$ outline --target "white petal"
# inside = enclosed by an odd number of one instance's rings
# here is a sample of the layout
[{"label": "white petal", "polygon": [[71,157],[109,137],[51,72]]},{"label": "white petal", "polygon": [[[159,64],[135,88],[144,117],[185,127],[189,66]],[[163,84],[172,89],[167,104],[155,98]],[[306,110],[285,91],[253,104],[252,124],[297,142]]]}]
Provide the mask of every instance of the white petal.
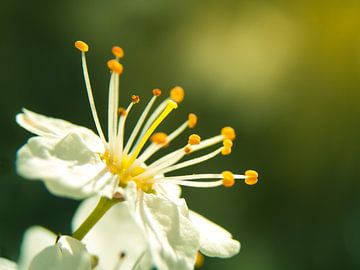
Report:
[{"label": "white petal", "polygon": [[23,109],[23,113],[17,114],[16,119],[17,123],[24,128],[29,131],[37,135],[42,136],[58,137],[62,137],[66,136],[69,132],[75,132],[79,134],[85,142],[89,145],[96,145],[96,147],[102,149],[101,139],[91,130],[81,126],[73,124],[67,121],[60,119],[48,117],[40,114],[35,113],[25,109]]},{"label": "white petal", "polygon": [[143,201],[140,207],[141,217],[145,225],[146,234],[148,239],[152,256],[156,267],[163,270],[172,270],[177,269],[182,270],[193,269],[195,261],[195,257],[199,247],[199,235],[186,215],[187,209],[185,201],[180,199],[175,203],[159,196],[151,194],[143,194]]},{"label": "white petal", "polygon": [[16,263],[13,262],[9,260],[4,258],[0,258],[0,270],[16,270],[18,269]]},{"label": "white petal", "polygon": [[79,241],[71,237],[67,236],[62,236],[56,244],[48,247],[42,250],[39,254],[35,256],[30,265],[29,270],[66,270],[70,269],[75,270],[91,270],[91,256],[87,251],[84,245]]},{"label": "white petal", "polygon": [[54,244],[56,239],[56,235],[50,231],[42,227],[38,226],[33,226],[26,230],[23,237],[20,253],[20,257],[18,262],[20,270],[25,270],[29,269],[30,262],[39,252],[45,248]]},{"label": "white petal", "polygon": [[[84,238],[83,241],[91,253],[99,256],[99,267],[106,270],[111,269],[115,269],[115,266],[119,265],[118,269],[132,269],[133,265],[136,261],[148,247],[141,229],[134,220],[129,211],[129,208],[126,201],[112,207],[89,232]],[[84,201],[78,209],[73,219],[72,225],[74,230],[77,229],[95,207],[98,201],[98,198],[94,197]],[[126,256],[120,260],[120,255],[123,251]],[[143,269],[149,269],[152,264],[147,264],[148,268],[140,268]]]},{"label": "white petal", "polygon": [[43,180],[50,191],[56,195],[77,198],[82,198],[98,192],[111,182],[112,175],[106,171],[105,165],[101,160],[99,154],[92,151],[83,139],[78,133],[71,132],[61,139],[46,137],[33,137],[17,152],[17,170],[20,175],[26,178],[37,180]]},{"label": "white petal", "polygon": [[192,211],[190,211],[189,215],[191,220],[197,229],[200,235],[200,251],[207,256],[214,257],[218,257],[225,258],[233,256],[239,252],[240,248],[240,243],[232,238],[231,234],[223,228],[214,223],[200,215]]},{"label": "white petal", "polygon": [[160,183],[162,184],[158,184],[158,185],[160,189],[160,193],[164,192],[166,195],[172,198],[179,198],[181,195],[181,187],[178,185],[177,185],[170,183]]}]

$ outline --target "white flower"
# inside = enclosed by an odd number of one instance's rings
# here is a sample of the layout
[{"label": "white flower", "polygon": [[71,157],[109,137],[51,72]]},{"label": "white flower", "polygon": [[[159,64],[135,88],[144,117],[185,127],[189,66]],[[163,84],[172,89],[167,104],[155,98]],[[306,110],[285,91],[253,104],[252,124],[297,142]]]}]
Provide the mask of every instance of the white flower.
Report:
[{"label": "white flower", "polygon": [[[124,140],[126,119],[133,106],[139,102],[139,97],[134,95],[127,109],[118,108],[120,75],[124,69],[118,61],[123,55],[122,48],[114,47],[113,52],[116,58],[109,61],[108,66],[111,71],[109,90],[108,125],[107,140],[104,134],[96,111],[85,56],[89,46],[79,40],[75,45],[82,53],[82,64],[86,87],[91,109],[98,135],[87,129],[62,120],[47,117],[25,110],[17,116],[17,123],[37,136],[32,138],[18,151],[17,168],[19,174],[30,179],[43,180],[50,191],[55,194],[73,198],[83,198],[98,194],[110,198],[119,193],[127,200],[126,204],[145,237],[147,247],[150,252],[152,261],[160,269],[192,269],[198,248],[208,256],[231,257],[239,251],[239,243],[231,239],[231,235],[214,224],[188,211],[185,201],[179,198],[180,190],[178,185],[204,188],[222,186],[230,187],[234,185],[236,179],[243,179],[250,185],[257,183],[257,173],[249,169],[244,175],[234,174],[228,171],[212,174],[194,174],[168,177],[168,173],[205,161],[219,154],[227,155],[231,153],[232,141],[235,137],[235,131],[230,127],[226,127],[221,130],[221,134],[202,141],[199,135],[195,134],[190,135],[186,144],[182,147],[150,163],[148,161],[150,157],[180,135],[187,127],[192,128],[196,125],[197,119],[196,115],[190,113],[187,120],[171,133],[167,135],[161,132],[153,134],[155,130],[184,97],[184,90],[180,87],[173,88],[170,93],[170,98],[165,100],[148,116],[155,101],[162,94],[159,89],[153,89],[153,96],[145,108],[127,141]],[[221,146],[202,156],[180,162],[181,159],[190,154],[222,142]],[[223,233],[215,233],[220,241],[216,241],[200,228],[202,224],[207,226],[209,230]],[[221,240],[226,238],[232,240],[225,243]],[[151,144],[144,148],[149,139]]]},{"label": "white flower", "polygon": [[66,236],[61,236],[56,243],[56,235],[41,227],[35,226],[28,229],[25,233],[23,239],[19,262],[17,264],[4,258],[0,258],[0,270],[66,270],[70,269],[79,270],[88,270],[92,269],[91,261],[91,257],[82,243],[72,237]]}]

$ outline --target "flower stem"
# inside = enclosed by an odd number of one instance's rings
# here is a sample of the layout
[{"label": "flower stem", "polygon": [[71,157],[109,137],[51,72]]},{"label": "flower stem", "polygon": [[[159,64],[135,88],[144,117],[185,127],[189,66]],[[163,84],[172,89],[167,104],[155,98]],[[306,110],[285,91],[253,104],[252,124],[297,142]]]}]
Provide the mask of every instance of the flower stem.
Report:
[{"label": "flower stem", "polygon": [[86,219],[78,228],[73,234],[72,236],[80,241],[85,237],[85,236],[92,228],[103,216],[112,206],[119,202],[123,201],[123,199],[110,199],[105,197],[101,197],[96,207],[95,208]]}]

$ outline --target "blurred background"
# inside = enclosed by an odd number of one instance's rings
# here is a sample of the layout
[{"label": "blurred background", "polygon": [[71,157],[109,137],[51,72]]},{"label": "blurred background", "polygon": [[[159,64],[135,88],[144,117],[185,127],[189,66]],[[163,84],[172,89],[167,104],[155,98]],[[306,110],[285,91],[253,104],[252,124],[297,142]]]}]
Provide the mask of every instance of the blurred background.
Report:
[{"label": "blurred background", "polygon": [[[257,169],[261,177],[258,184],[250,187],[240,183],[230,189],[223,188],[205,189],[183,188],[183,194],[190,207],[229,230],[243,244],[240,254],[230,259],[206,258],[203,269],[249,269],[253,270],[324,269],[360,269],[360,186],[359,182],[360,116],[360,1],[246,1],[232,0],[220,1],[118,0],[96,1],[17,1],[4,0],[0,11],[1,39],[0,88],[0,256],[16,260],[24,230],[31,225],[40,224],[56,232],[70,233],[70,221],[79,201],[51,196],[40,181],[28,181],[16,175],[14,164],[16,151],[31,135],[16,125],[14,116],[24,107],[43,114],[68,120],[94,129],[81,71],[80,54],[73,46],[74,40],[83,39],[91,46],[88,61],[97,105],[102,122],[106,123],[108,72],[106,62],[111,56],[111,47],[118,44],[126,50],[123,62],[125,69],[121,84],[121,106],[127,105],[131,94],[139,94],[143,101],[129,119],[129,126],[133,125],[154,88],[161,88],[165,95],[174,85],[181,85],[186,91],[186,98],[179,108],[159,130],[169,132],[185,120],[188,112],[196,112],[200,120],[196,130],[203,138],[216,135],[223,126],[230,125],[236,129],[237,138],[232,155],[215,159],[184,171],[185,173],[220,172],[226,169],[241,173],[247,169]],[[182,144],[191,131],[187,131],[187,135],[176,141],[172,148]]]}]

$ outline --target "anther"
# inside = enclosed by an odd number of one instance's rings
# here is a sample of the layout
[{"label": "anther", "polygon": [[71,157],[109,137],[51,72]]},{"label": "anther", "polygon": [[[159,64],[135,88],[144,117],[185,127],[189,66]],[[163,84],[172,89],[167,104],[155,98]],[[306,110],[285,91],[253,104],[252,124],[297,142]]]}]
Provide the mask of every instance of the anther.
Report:
[{"label": "anther", "polygon": [[141,98],[137,95],[132,95],[131,98],[132,102],[135,104],[139,103],[140,99]]},{"label": "anther", "polygon": [[118,74],[121,74],[123,71],[123,66],[117,61],[113,59],[111,61],[110,59],[107,63],[108,68],[112,71]]},{"label": "anther", "polygon": [[124,116],[128,113],[127,112],[125,108],[123,107],[119,107],[118,110],[118,114]]},{"label": "anther", "polygon": [[118,201],[123,201],[124,199],[123,195],[119,192],[115,192],[113,195],[112,199]]},{"label": "anther", "polygon": [[245,182],[248,185],[253,185],[257,183],[258,181],[258,173],[254,170],[249,170],[245,171],[245,177],[246,175]]},{"label": "anther", "polygon": [[178,86],[175,87],[170,90],[170,95],[171,99],[177,103],[179,103],[183,101],[185,93],[184,94],[184,89],[182,87]]},{"label": "anther", "polygon": [[81,41],[76,41],[74,45],[75,45],[76,48],[82,52],[87,52],[89,49],[89,47],[85,42]]},{"label": "anther", "polygon": [[192,150],[190,146],[186,146],[184,149],[184,151],[187,155],[188,154],[192,152]]},{"label": "anther", "polygon": [[117,46],[113,46],[115,47],[112,47],[112,52],[114,56],[118,58],[122,58],[124,56],[124,52],[122,48]]},{"label": "anther", "polygon": [[232,149],[230,148],[232,147],[228,147],[224,146],[221,150],[221,154],[223,155],[227,155],[231,154]]},{"label": "anther", "polygon": [[161,91],[160,89],[156,88],[157,89],[153,89],[152,92],[154,96],[160,96],[162,92]]},{"label": "anther", "polygon": [[233,142],[229,139],[225,139],[223,142],[223,146],[226,147],[230,147],[230,148],[233,146]]},{"label": "anther", "polygon": [[196,256],[195,263],[195,268],[201,268],[204,264],[204,257],[199,251]]},{"label": "anther", "polygon": [[235,130],[231,127],[224,127],[223,129],[222,127],[221,134],[223,135],[224,139],[228,139],[233,141],[234,140],[236,136],[235,134]]},{"label": "anther", "polygon": [[96,255],[91,255],[90,259],[91,269],[93,269],[97,267],[99,263],[99,257]]},{"label": "anther", "polygon": [[160,144],[165,144],[167,141],[167,134],[163,132],[156,132],[158,133],[154,133],[150,139],[153,143]]},{"label": "anther", "polygon": [[228,171],[224,171],[223,173],[222,171],[223,180],[222,178],[223,184],[226,187],[232,187],[235,183],[234,177],[232,173],[233,172]]},{"label": "anther", "polygon": [[201,140],[201,137],[200,136],[196,134],[193,134],[189,136],[188,140],[188,144],[192,145],[196,145],[200,144]]},{"label": "anther", "polygon": [[194,128],[196,126],[197,122],[197,117],[194,113],[190,113],[188,116],[188,127],[190,128]]},{"label": "anther", "polygon": [[171,100],[169,100],[168,99],[167,104],[171,109],[176,109],[178,107],[177,103]]}]

